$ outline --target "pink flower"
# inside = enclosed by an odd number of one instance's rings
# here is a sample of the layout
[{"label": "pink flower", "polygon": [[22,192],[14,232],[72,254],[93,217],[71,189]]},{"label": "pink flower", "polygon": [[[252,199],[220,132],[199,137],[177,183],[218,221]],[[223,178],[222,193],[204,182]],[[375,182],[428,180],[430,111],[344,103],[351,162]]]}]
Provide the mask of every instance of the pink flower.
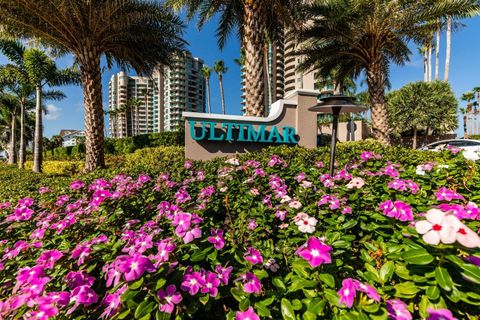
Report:
[{"label": "pink flower", "polygon": [[246,311],[240,312],[242,311],[237,311],[236,314],[236,320],[260,320],[259,316],[255,313],[254,309],[250,306]]},{"label": "pink flower", "polygon": [[115,314],[119,309],[122,301],[121,302],[121,297],[128,287],[125,285],[113,293],[107,293],[102,301],[102,305],[106,305],[105,311],[101,314],[100,318],[108,318]]},{"label": "pink flower", "polygon": [[349,278],[342,280],[342,286],[338,293],[340,297],[339,303],[343,303],[344,304],[350,309],[353,305],[354,300],[356,295],[356,291],[354,283],[354,279]]},{"label": "pink flower", "polygon": [[128,257],[119,267],[119,269],[123,274],[124,279],[128,282],[136,280],[142,277],[145,272],[154,272],[155,268],[150,259],[140,254],[136,254]]},{"label": "pink flower", "polygon": [[161,262],[165,262],[169,260],[169,253],[173,252],[175,248],[175,244],[171,243],[170,239],[166,239],[168,240],[163,240],[159,243],[157,248],[158,252],[157,257],[157,261]]},{"label": "pink flower", "polygon": [[263,258],[260,253],[259,251],[254,248],[251,247],[247,249],[247,251],[244,256],[245,259],[254,265],[260,263],[260,264],[263,263]]},{"label": "pink flower", "polygon": [[98,301],[98,297],[96,293],[89,286],[83,285],[85,286],[81,286],[74,288],[71,294],[71,299],[77,304],[89,305],[97,302]]},{"label": "pink flower", "polygon": [[445,201],[460,200],[464,200],[463,196],[451,190],[444,187],[441,187],[435,194],[436,197],[438,201]]},{"label": "pink flower", "polygon": [[207,238],[208,242],[212,243],[214,246],[216,250],[220,250],[224,247],[225,243],[223,236],[223,232],[224,233],[222,229],[216,229],[218,230],[212,229],[211,232],[212,236],[211,236]]},{"label": "pink flower", "polygon": [[56,261],[57,261],[63,257],[63,255],[60,251],[56,250],[46,250],[48,251],[44,251],[36,261],[38,265],[42,266],[47,269],[52,269]]},{"label": "pink flower", "polygon": [[474,232],[470,229],[460,222],[457,234],[456,240],[461,244],[466,247],[471,248],[475,248],[480,247],[480,239],[477,233]]},{"label": "pink flower", "polygon": [[73,190],[77,190],[81,189],[85,186],[85,182],[84,182],[80,180],[77,180],[73,182],[70,185],[70,189]]},{"label": "pink flower", "polygon": [[204,278],[202,276],[199,272],[195,272],[188,274],[184,275],[181,286],[179,287],[184,291],[188,291],[190,295],[194,295],[204,286],[205,282]]},{"label": "pink flower", "polygon": [[382,299],[381,298],[376,289],[369,285],[361,282],[357,280],[353,280],[353,283],[356,290],[363,292],[370,298],[378,302]]},{"label": "pink flower", "polygon": [[401,201],[397,201],[393,202],[391,200],[387,200],[380,204],[379,208],[381,209],[386,216],[390,217],[395,218],[401,221],[413,221],[413,211],[411,206]]},{"label": "pink flower", "polygon": [[188,243],[194,240],[195,239],[201,238],[202,233],[200,228],[197,226],[196,226],[191,229],[187,231],[183,237],[183,239],[184,243]]},{"label": "pink flower", "polygon": [[251,219],[248,224],[248,229],[250,230],[254,230],[257,226],[257,224],[255,219]]},{"label": "pink flower", "polygon": [[222,284],[227,285],[228,285],[231,272],[233,271],[233,267],[232,266],[226,267],[220,266],[222,265],[217,265],[215,268],[215,270],[219,276],[219,278]]},{"label": "pink flower", "polygon": [[79,272],[70,271],[65,277],[67,284],[71,289],[75,289],[76,287],[83,286],[88,286],[88,287],[92,286],[95,281],[95,277],[91,276],[87,273],[84,271],[77,271]]},{"label": "pink flower", "polygon": [[393,320],[412,320],[412,316],[410,312],[407,310],[407,306],[403,301],[396,299],[392,300],[388,300],[386,303],[387,310],[389,314],[389,317]]},{"label": "pink flower", "polygon": [[302,205],[299,201],[295,200],[293,201],[292,201],[287,205],[291,208],[295,209],[299,209],[303,206]]},{"label": "pink flower", "polygon": [[179,304],[182,300],[182,295],[177,291],[176,290],[176,286],[172,284],[168,286],[165,290],[161,289],[158,293],[157,295],[161,302],[159,305],[160,311],[171,314],[173,311],[175,307],[175,305]]},{"label": "pink flower", "polygon": [[299,256],[308,261],[308,262],[312,267],[316,267],[324,263],[331,263],[331,257],[329,252],[333,250],[331,247],[325,244],[319,239],[316,237],[310,237],[305,244],[300,247],[296,252]]},{"label": "pink flower", "polygon": [[242,280],[244,284],[243,289],[245,293],[253,293],[260,294],[262,289],[262,286],[260,281],[253,273],[249,272],[239,277],[241,278],[237,279],[238,280]]},{"label": "pink flower", "polygon": [[205,283],[201,290],[202,293],[208,293],[211,297],[216,297],[218,293],[218,287],[220,284],[220,279],[219,279],[217,274],[212,272],[208,271],[205,277]]},{"label": "pink flower", "polygon": [[437,310],[430,308],[428,308],[427,311],[429,315],[428,316],[427,320],[457,320],[457,318],[453,317],[453,315],[451,311],[447,309],[437,309]]}]

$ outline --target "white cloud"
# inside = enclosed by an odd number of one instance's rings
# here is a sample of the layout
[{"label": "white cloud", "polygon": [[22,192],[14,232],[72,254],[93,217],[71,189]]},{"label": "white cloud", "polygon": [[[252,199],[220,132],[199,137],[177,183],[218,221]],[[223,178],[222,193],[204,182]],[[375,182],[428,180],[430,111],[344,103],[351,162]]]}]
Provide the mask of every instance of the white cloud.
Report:
[{"label": "white cloud", "polygon": [[50,104],[46,106],[47,112],[45,116],[45,120],[56,120],[60,117],[62,109],[52,104]]}]

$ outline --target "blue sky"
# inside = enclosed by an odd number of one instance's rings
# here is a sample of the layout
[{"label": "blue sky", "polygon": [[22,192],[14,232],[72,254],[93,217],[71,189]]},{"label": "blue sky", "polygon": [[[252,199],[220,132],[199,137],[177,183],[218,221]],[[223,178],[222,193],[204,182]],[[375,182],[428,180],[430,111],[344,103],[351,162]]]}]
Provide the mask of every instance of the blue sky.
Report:
[{"label": "blue sky", "polygon": [[[234,61],[239,55],[239,43],[235,36],[231,37],[222,52],[218,47],[215,36],[216,20],[212,20],[200,31],[196,28],[195,21],[189,23],[185,33],[185,38],[189,44],[188,48],[194,56],[202,58],[208,66],[212,66],[216,60],[223,59],[229,70],[224,76],[226,108],[228,114],[240,114],[240,69]],[[452,35],[451,63],[449,80],[458,98],[465,92],[476,86],[480,86],[480,42],[478,41],[480,32],[480,16],[464,21],[465,27]],[[78,85],[59,88],[68,96],[65,100],[51,103],[47,102],[50,112],[45,118],[45,136],[50,137],[56,134],[62,129],[83,129],[84,124],[83,98],[81,89]],[[391,77],[392,89],[397,89],[412,81],[423,80],[423,59],[414,45],[412,51],[411,61],[402,67],[392,66],[391,71]],[[212,112],[221,113],[221,103],[217,76],[212,73],[211,82]],[[118,68],[104,71],[103,78],[103,94],[104,105],[107,105],[108,82],[112,74],[119,72]],[[443,33],[441,41],[440,62],[440,76],[443,80],[443,74],[445,54],[445,37]],[[68,66],[71,62],[71,58],[65,57],[58,61],[59,66]],[[6,63],[6,58],[0,55],[0,64]],[[465,104],[460,101],[461,105]]]}]

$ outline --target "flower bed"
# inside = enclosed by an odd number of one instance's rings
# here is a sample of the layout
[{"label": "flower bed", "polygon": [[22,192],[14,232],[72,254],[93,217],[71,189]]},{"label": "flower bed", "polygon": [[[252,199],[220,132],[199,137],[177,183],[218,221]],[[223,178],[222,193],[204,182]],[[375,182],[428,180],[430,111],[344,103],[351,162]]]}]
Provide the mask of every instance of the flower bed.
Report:
[{"label": "flower bed", "polygon": [[476,165],[457,155],[426,153],[363,144],[340,147],[338,168],[334,177],[329,176],[323,162],[329,157],[320,150],[310,151],[298,148],[271,148],[261,153],[228,160],[220,159],[203,163],[186,162],[158,175],[98,177],[99,173],[69,183],[46,181],[38,191],[16,201],[3,201],[0,206],[3,229],[0,245],[2,252],[0,270],[0,316],[4,318],[49,319],[251,319],[441,319],[477,319],[480,314],[480,256],[478,235],[480,212],[475,203],[480,197],[479,176]]}]

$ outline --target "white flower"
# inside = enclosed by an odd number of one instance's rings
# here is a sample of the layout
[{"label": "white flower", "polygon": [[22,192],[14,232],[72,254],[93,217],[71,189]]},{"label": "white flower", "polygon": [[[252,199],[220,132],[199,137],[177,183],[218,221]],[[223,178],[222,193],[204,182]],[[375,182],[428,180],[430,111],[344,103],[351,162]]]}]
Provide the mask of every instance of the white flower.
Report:
[{"label": "white flower", "polygon": [[423,169],[423,165],[418,165],[416,168],[416,174],[418,175],[422,175],[422,176],[426,174],[425,170]]},{"label": "white flower", "polygon": [[469,248],[473,248],[480,247],[480,238],[477,233],[476,233],[470,229],[462,223],[460,223],[459,229],[457,233],[457,241],[464,246]]},{"label": "white flower", "polygon": [[293,201],[292,201],[287,205],[291,208],[298,209],[302,207],[302,205],[299,201],[295,200]]},{"label": "white flower", "polygon": [[227,159],[225,162],[225,163],[230,164],[236,166],[238,166],[240,164],[238,159],[236,158],[229,158],[231,159]]},{"label": "white flower", "polygon": [[289,195],[284,195],[286,196],[283,196],[280,202],[280,203],[284,204],[282,203],[290,202],[292,200],[291,197],[287,196]]},{"label": "white flower", "polygon": [[476,161],[480,159],[480,157],[478,153],[476,151],[472,150],[465,150],[462,154],[467,160]]},{"label": "white flower", "polygon": [[308,188],[312,187],[313,183],[312,185],[312,182],[305,180],[301,182],[300,186],[307,189]]},{"label": "white flower", "polygon": [[363,179],[359,177],[356,177],[352,179],[346,186],[347,189],[358,188],[362,188],[365,183]]},{"label": "white flower", "polygon": [[309,217],[309,216],[305,214],[303,217],[296,222],[295,222],[300,232],[308,233],[312,233],[315,231],[315,227],[318,221],[318,220],[313,217]]},{"label": "white flower", "polygon": [[447,214],[439,209],[431,209],[425,214],[426,220],[415,222],[415,227],[418,233],[423,234],[423,240],[427,243],[433,245],[437,245],[441,242],[445,244],[449,244],[454,243],[457,239],[457,234],[462,223],[455,216]]}]

